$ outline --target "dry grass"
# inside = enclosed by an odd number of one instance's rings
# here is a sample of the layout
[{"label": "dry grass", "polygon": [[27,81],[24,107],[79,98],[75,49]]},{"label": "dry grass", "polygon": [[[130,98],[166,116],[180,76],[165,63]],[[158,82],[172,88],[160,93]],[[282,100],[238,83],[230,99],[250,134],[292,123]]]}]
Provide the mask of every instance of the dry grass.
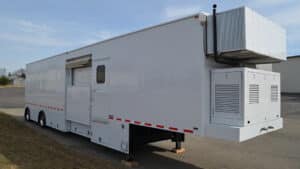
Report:
[{"label": "dry grass", "polygon": [[0,85],[0,88],[24,88],[24,86],[20,85]]},{"label": "dry grass", "polygon": [[122,167],[105,160],[90,156],[80,154],[68,149],[62,145],[47,137],[37,132],[11,117],[0,112],[0,169],[109,169],[122,168]]}]

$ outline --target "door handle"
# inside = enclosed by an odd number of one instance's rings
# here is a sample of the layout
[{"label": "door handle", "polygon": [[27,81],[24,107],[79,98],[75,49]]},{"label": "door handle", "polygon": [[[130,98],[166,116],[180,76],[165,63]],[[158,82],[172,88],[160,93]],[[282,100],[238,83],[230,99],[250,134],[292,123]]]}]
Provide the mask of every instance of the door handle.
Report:
[{"label": "door handle", "polygon": [[274,129],[274,127],[272,126],[268,126],[268,129]]}]

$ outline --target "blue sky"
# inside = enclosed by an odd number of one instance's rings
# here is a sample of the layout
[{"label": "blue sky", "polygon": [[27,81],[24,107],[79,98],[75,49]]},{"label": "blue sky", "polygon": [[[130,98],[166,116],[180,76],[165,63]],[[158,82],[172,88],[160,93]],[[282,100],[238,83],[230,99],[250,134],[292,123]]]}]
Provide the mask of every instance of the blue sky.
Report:
[{"label": "blue sky", "polygon": [[136,30],[193,13],[202,11],[211,13],[211,4],[217,3],[219,12],[220,11],[241,6],[248,6],[265,16],[280,24],[287,29],[288,35],[288,55],[295,55],[300,54],[300,49],[297,44],[300,44],[300,1],[294,0],[226,0],[212,0],[208,1],[200,0],[153,0],[149,1],[143,0],[111,0],[107,1],[97,0],[49,0],[28,0],[24,1],[18,0],[0,0],[0,67],[5,67],[9,72],[25,66],[25,64],[39,59],[47,57],[105,39],[128,32]]}]

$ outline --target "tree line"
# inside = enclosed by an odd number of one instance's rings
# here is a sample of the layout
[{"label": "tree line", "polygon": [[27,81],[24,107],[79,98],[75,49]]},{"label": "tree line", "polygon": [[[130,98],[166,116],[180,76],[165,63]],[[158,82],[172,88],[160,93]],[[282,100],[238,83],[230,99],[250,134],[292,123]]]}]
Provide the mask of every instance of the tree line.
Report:
[{"label": "tree line", "polygon": [[7,85],[11,83],[12,82],[9,78],[5,76],[1,76],[0,79],[0,85]]}]

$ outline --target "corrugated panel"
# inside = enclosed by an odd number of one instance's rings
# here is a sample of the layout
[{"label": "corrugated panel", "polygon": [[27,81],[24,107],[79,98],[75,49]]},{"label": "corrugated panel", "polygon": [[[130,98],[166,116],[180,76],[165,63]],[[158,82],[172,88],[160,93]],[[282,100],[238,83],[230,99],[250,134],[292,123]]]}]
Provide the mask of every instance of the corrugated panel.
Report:
[{"label": "corrugated panel", "polygon": [[250,84],[249,87],[249,104],[258,104],[259,102],[259,85],[257,84]]},{"label": "corrugated panel", "polygon": [[[221,56],[219,57],[224,57],[232,59],[236,59],[241,62],[250,63],[261,63],[274,61],[279,60],[286,60],[286,34],[285,30],[278,25],[274,23],[268,19],[260,15],[254,11],[246,7],[245,7],[235,9],[223,12],[217,13],[217,25],[218,47],[218,51]],[[208,54],[213,54],[213,18],[211,14],[207,20],[207,31],[208,39],[207,49]]]},{"label": "corrugated panel", "polygon": [[245,28],[244,19],[245,15],[244,12],[244,8],[240,8],[238,9],[230,11],[232,12],[227,12],[219,14],[217,18],[217,24],[219,29],[217,29],[218,37],[218,49],[220,52],[224,52],[237,50],[241,50],[245,48]]},{"label": "corrugated panel", "polygon": [[240,104],[240,85],[238,84],[219,84],[215,85],[215,112],[226,113],[239,113],[240,109],[239,110]]}]

